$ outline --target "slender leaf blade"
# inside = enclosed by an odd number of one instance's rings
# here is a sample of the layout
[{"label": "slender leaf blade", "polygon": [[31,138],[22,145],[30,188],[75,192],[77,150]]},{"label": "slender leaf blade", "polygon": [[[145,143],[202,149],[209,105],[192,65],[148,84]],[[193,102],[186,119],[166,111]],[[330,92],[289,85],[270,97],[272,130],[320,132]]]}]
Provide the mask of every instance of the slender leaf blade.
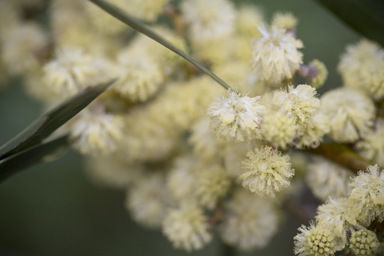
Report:
[{"label": "slender leaf blade", "polygon": [[51,141],[44,143],[39,144],[22,151],[14,154],[0,161],[0,182],[4,180],[10,176],[24,169],[36,164],[43,162],[47,155],[49,155],[60,149],[69,147],[69,135],[65,135]]},{"label": "slender leaf blade", "polygon": [[236,91],[222,80],[187,54],[169,42],[153,31],[141,21],[138,19],[129,15],[121,10],[115,6],[103,0],[89,0],[111,15],[133,28],[139,32],[145,35],[167,48],[180,56],[185,59],[205,73],[217,82],[226,89],[228,90],[230,89]]},{"label": "slender leaf blade", "polygon": [[[38,118],[34,123],[41,122],[39,126],[25,139],[15,145],[9,150],[1,155],[0,156],[0,160],[4,159],[12,155],[27,149],[36,145],[40,143],[51,134],[92,102],[96,98],[108,88],[115,80],[95,86],[86,88],[86,89],[73,97],[67,100],[54,109],[50,111],[42,117]],[[31,129],[27,129],[21,133],[29,132]],[[24,137],[20,134],[15,137]],[[12,143],[14,143],[15,139],[12,139]]]},{"label": "slender leaf blade", "polygon": [[342,20],[348,25],[363,36],[367,38],[380,44],[384,47],[384,0],[315,0],[318,2]]}]

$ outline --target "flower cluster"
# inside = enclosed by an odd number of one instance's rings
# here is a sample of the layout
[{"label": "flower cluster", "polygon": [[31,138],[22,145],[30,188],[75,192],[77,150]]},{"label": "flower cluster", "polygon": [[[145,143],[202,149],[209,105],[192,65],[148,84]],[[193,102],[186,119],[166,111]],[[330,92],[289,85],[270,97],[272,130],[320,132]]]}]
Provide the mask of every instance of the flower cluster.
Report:
[{"label": "flower cluster", "polygon": [[[382,223],[384,219],[384,173],[377,164],[384,165],[384,123],[383,119],[384,77],[384,51],[378,44],[365,40],[348,47],[337,66],[345,85],[319,95],[317,89],[326,82],[328,71],[324,63],[316,59],[306,64],[300,50],[305,45],[298,37],[298,19],[290,12],[276,12],[269,23],[256,6],[245,4],[235,5],[229,0],[109,0],[124,13],[151,23],[146,27],[215,73],[224,90],[213,80],[175,54],[151,39],[138,33],[87,0],[52,0],[48,9],[50,31],[23,16],[23,10],[37,1],[1,0],[0,8],[0,78],[23,74],[27,93],[50,107],[79,93],[88,87],[115,80],[114,84],[95,101],[61,129],[67,132],[74,148],[86,157],[87,173],[94,181],[123,190],[126,194],[125,206],[133,220],[146,227],[161,230],[175,247],[189,251],[201,249],[211,241],[215,232],[226,243],[243,251],[266,246],[279,228],[281,208],[309,213],[301,208],[301,194],[309,192],[324,203],[317,208],[316,220],[308,227],[303,226],[295,239],[295,253],[301,256],[323,256],[349,249],[356,255],[375,255],[383,242]],[[157,21],[165,19],[173,23],[171,27]],[[299,151],[321,155],[315,158]],[[328,149],[333,144],[337,150]]]}]

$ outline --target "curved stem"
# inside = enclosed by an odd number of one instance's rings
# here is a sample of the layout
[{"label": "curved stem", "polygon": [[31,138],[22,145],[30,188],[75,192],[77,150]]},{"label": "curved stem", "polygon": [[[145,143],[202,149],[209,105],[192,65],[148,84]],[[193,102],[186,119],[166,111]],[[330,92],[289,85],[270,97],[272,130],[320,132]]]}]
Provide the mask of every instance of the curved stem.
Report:
[{"label": "curved stem", "polygon": [[330,143],[322,143],[318,148],[305,150],[308,152],[315,154],[320,155],[331,160],[336,163],[349,169],[355,172],[362,171],[366,170],[369,165],[373,164],[365,160],[346,146],[335,142]]},{"label": "curved stem", "polygon": [[124,12],[115,6],[102,0],[89,0],[111,15],[133,28],[139,32],[145,35],[167,48],[185,59],[194,65],[212,78],[217,82],[223,87],[228,90],[230,89],[236,91],[232,88],[221,79],[191,57],[182,51],[153,31],[149,28],[142,22],[140,20],[133,17]]}]

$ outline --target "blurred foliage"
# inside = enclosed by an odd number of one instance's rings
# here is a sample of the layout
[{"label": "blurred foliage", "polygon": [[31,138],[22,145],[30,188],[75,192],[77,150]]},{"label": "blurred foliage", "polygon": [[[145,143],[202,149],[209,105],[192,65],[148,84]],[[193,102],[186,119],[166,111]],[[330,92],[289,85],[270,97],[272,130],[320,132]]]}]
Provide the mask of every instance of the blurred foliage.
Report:
[{"label": "blurred foliage", "polygon": [[343,0],[339,1],[327,0],[316,0],[321,4],[337,16],[343,21],[362,35],[370,40],[375,41],[384,46],[384,2],[380,0]]},{"label": "blurred foliage", "polygon": [[[125,194],[96,186],[86,176],[82,169],[81,156],[71,151],[58,161],[34,167],[4,182],[0,187],[0,200],[2,204],[0,211],[0,255],[91,255],[95,256],[102,255],[116,256],[121,255],[219,255],[223,246],[216,240],[203,250],[195,253],[188,253],[174,250],[159,231],[155,232],[141,228],[131,221],[123,205]],[[251,2],[263,8],[268,21],[274,11],[291,11],[299,20],[297,35],[304,43],[305,64],[316,57],[328,65],[329,77],[325,85],[318,91],[320,93],[341,85],[341,79],[335,70],[340,57],[346,45],[358,41],[358,36],[329,13],[314,2],[306,0],[287,1],[281,0],[259,1],[237,0],[236,4]],[[40,106],[28,98],[22,90],[22,78],[14,78],[8,86],[0,92],[0,115],[2,119],[0,130],[0,145],[6,142],[34,120],[41,112]],[[274,238],[266,249],[238,255],[293,255],[293,238],[300,223],[290,215],[285,215],[279,234]]]}]

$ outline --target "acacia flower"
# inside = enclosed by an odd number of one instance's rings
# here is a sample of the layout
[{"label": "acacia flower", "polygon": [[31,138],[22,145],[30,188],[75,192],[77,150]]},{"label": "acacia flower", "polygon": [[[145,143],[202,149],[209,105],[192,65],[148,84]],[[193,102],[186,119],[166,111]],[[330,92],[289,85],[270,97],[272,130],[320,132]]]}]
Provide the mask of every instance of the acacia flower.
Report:
[{"label": "acacia flower", "polygon": [[334,255],[335,251],[334,237],[330,231],[326,229],[321,227],[316,227],[312,222],[309,228],[303,225],[298,229],[301,233],[294,237],[295,241],[295,247],[294,251],[296,255],[303,256],[325,256]]},{"label": "acacia flower", "polygon": [[271,238],[278,231],[279,218],[279,214],[272,201],[258,197],[251,193],[239,187],[234,192],[231,199],[224,204],[224,212],[226,217],[222,224],[219,227],[219,231],[222,238],[225,242],[242,250],[250,250],[254,248],[261,248],[267,245]]},{"label": "acacia flower", "polygon": [[162,225],[164,233],[173,244],[175,248],[181,248],[189,251],[201,249],[205,245],[211,241],[212,237],[208,230],[208,225],[205,220],[202,209],[199,208],[196,203],[192,202],[184,202],[179,209],[170,210],[168,214],[164,220]]},{"label": "acacia flower", "polygon": [[265,80],[274,83],[278,83],[285,79],[291,79],[293,75],[299,68],[302,61],[302,53],[297,50],[298,48],[302,48],[303,46],[302,42],[294,38],[291,33],[286,33],[284,29],[273,27],[270,33],[264,26],[259,29],[263,37],[253,39],[253,50],[251,63],[254,73],[263,79],[260,80]]},{"label": "acacia flower", "polygon": [[208,115],[210,116],[211,120],[210,126],[222,140],[227,140],[244,141],[245,139],[250,140],[260,138],[260,133],[259,129],[262,121],[262,116],[264,113],[265,107],[258,103],[260,97],[249,98],[248,96],[241,97],[236,91],[228,90],[225,96],[222,96],[216,99],[208,108]]},{"label": "acacia flower", "polygon": [[371,221],[377,218],[379,222],[384,221],[384,172],[380,169],[378,165],[373,166],[369,166],[366,171],[367,172],[360,171],[358,175],[354,179],[350,186],[352,187],[352,191],[349,197],[350,202],[357,209],[356,214],[357,214],[356,219],[362,223],[367,225],[371,223]]},{"label": "acacia flower", "polygon": [[335,141],[340,142],[354,142],[360,138],[363,138],[368,132],[375,114],[375,107],[371,99],[367,96],[358,91],[344,87],[342,88],[336,89],[326,92],[321,99],[322,112],[327,115],[330,121],[329,125],[330,127],[330,134]]},{"label": "acacia flower", "polygon": [[252,192],[262,195],[266,195],[272,197],[278,192],[290,185],[290,179],[294,176],[294,171],[291,167],[290,159],[288,155],[282,155],[277,151],[266,145],[264,148],[257,148],[253,151],[249,151],[247,154],[248,159],[244,160],[242,164],[245,171],[240,177],[243,186],[248,188]]},{"label": "acacia flower", "polygon": [[279,111],[295,119],[295,123],[304,125],[310,124],[311,118],[320,108],[320,100],[315,97],[317,92],[314,88],[310,86],[305,84],[300,84],[295,89],[292,85],[286,90],[279,90],[275,91],[272,102],[275,106],[279,107]]}]

